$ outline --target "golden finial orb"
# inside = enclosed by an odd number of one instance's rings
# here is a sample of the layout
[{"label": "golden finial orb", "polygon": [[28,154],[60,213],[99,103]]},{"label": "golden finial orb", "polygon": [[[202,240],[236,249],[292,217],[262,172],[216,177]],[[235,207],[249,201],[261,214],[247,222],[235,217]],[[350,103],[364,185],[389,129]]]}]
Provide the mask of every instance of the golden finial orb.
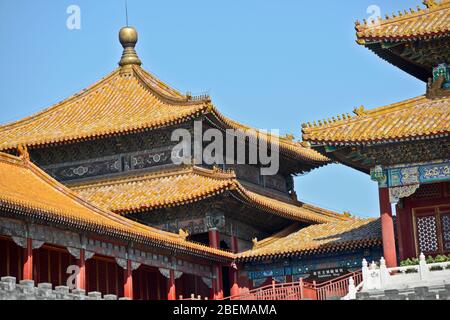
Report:
[{"label": "golden finial orb", "polygon": [[121,67],[128,65],[136,65],[140,66],[142,64],[135,50],[135,47],[138,41],[138,34],[135,28],[126,26],[122,28],[119,32],[119,39],[124,49],[122,57],[119,63]]}]

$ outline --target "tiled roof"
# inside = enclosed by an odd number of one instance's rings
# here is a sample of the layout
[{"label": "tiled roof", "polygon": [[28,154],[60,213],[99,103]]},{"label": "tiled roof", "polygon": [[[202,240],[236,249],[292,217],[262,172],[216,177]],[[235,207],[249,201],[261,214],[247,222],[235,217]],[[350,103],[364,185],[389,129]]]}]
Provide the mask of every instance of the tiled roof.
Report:
[{"label": "tiled roof", "polygon": [[[166,85],[138,66],[133,65],[126,68],[119,68],[92,86],[69,98],[43,111],[8,125],[0,126],[0,150],[14,149],[21,145],[30,147],[91,139],[152,129],[168,125],[173,125],[197,117],[202,114],[213,116],[226,127],[238,129],[246,129],[247,127],[229,119],[220,114],[207,97],[194,98],[183,95]],[[303,147],[300,143],[280,138],[280,152],[288,154],[301,161],[307,161],[313,168],[329,163],[329,159],[309,148]],[[268,134],[261,133],[259,137],[265,139],[270,138]]]},{"label": "tiled roof", "polygon": [[170,171],[132,177],[74,186],[71,188],[85,199],[98,205],[121,214],[148,211],[155,209],[181,205],[194,202],[229,191],[240,200],[249,205],[263,211],[290,219],[312,223],[322,223],[331,221],[347,219],[344,215],[298,202],[285,202],[253,192],[243,187],[238,181],[234,173],[230,172],[223,172],[216,169],[212,170],[196,167],[189,167]]},{"label": "tiled roof", "polygon": [[387,41],[396,41],[406,39],[416,39],[441,36],[445,34],[448,35],[450,31],[450,0],[433,1],[427,0],[427,9],[420,9],[401,12],[397,15],[394,15],[383,20],[373,22],[369,21],[363,24],[359,23],[356,24],[358,43],[363,44],[368,42]]},{"label": "tiled roof", "polygon": [[158,245],[169,249],[174,248],[188,253],[210,257],[230,259],[234,256],[230,253],[187,241],[181,236],[148,227],[106,210],[97,207],[87,202],[73,192],[50,177],[24,157],[20,158],[0,153],[0,215],[17,217],[22,215],[36,221],[40,220],[74,229],[93,232],[100,235],[113,237],[129,241],[134,241],[147,245]]},{"label": "tiled roof", "polygon": [[430,100],[423,96],[386,106],[370,110],[359,109],[354,112],[360,115],[353,117],[349,117],[345,116],[345,120],[338,116],[338,120],[328,121],[325,123],[319,122],[319,125],[303,125],[303,140],[316,144],[351,144],[372,143],[390,141],[397,141],[415,139],[426,137],[438,137],[444,135],[448,135],[450,131],[450,98]]},{"label": "tiled roof", "polygon": [[299,230],[298,226],[294,225],[287,228],[287,229],[264,240],[256,242],[251,250],[242,253],[237,256],[237,259],[243,261],[277,258],[298,255],[305,255],[332,252],[351,249],[377,246],[381,245],[381,224],[379,219],[353,219],[345,221],[339,221],[325,224],[313,225]]}]

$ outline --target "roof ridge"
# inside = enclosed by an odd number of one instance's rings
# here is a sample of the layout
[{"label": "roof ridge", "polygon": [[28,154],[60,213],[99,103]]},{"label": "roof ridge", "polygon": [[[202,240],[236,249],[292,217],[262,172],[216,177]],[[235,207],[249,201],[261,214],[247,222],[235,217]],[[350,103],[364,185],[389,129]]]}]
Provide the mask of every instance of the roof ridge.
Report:
[{"label": "roof ridge", "polygon": [[263,137],[268,142],[272,137],[278,140],[278,146],[285,149],[298,154],[304,157],[309,157],[311,162],[313,158],[314,161],[321,162],[328,164],[330,161],[330,159],[311,148],[304,146],[301,142],[297,141],[298,142],[291,141],[285,137],[266,132],[264,130],[255,128],[241,123],[237,121],[231,119],[222,114],[215,106],[211,104],[211,113],[220,121],[224,124],[229,126],[235,129],[248,130],[253,131],[257,133],[257,138]]},{"label": "roof ridge", "polygon": [[295,232],[300,227],[298,223],[294,223],[279,232],[278,232],[260,241],[256,239],[255,239],[253,247],[251,250],[257,249],[261,247],[272,243],[278,240],[279,238],[286,237]]},{"label": "roof ridge", "polygon": [[218,168],[210,169],[205,168],[193,165],[183,165],[183,166],[155,172],[144,172],[140,174],[135,174],[124,177],[107,178],[100,180],[84,183],[83,182],[71,184],[71,190],[82,190],[104,186],[113,185],[132,183],[139,181],[158,179],[173,176],[178,176],[192,174],[192,173],[219,180],[224,180],[236,178],[236,173],[232,170],[224,171]]},{"label": "roof ridge", "polygon": [[390,17],[387,13],[385,19],[380,18],[378,21],[373,20],[369,21],[364,20],[363,25],[358,19],[355,24],[357,31],[363,31],[374,28],[379,27],[382,25],[388,25],[394,23],[396,23],[400,21],[418,17],[432,13],[449,8],[450,8],[450,0],[441,0],[441,2],[436,2],[433,0],[428,0],[430,4],[426,4],[427,0],[422,2],[428,7],[424,8],[420,8],[420,6],[417,6],[416,9],[410,8],[408,13],[406,9],[403,11],[398,11],[399,15],[397,16],[394,12]]},{"label": "roof ridge", "polygon": [[334,217],[338,216],[343,221],[350,221],[355,219],[345,215],[345,213],[342,214],[335,211],[331,210],[316,206],[317,205],[313,205],[303,202],[299,202],[304,206],[314,211],[317,211],[322,214],[327,216]]},{"label": "roof ridge", "polygon": [[[167,84],[158,78],[148,71],[141,67],[136,65],[132,65],[130,69],[132,69],[133,73],[137,78],[140,81],[154,94],[164,101],[174,104],[194,105],[202,103],[208,103],[210,100],[209,96],[204,98],[204,99],[196,97],[196,98],[181,94],[180,92]],[[145,77],[146,76],[151,78],[166,89],[173,92],[177,95],[180,97],[178,98],[173,97],[163,92],[158,91],[155,87],[151,85]],[[144,75],[140,74],[143,73]]]},{"label": "roof ridge", "polygon": [[[283,256],[284,254],[305,253],[310,253],[318,249],[324,250],[330,248],[342,248],[350,245],[357,245],[361,244],[372,245],[377,243],[381,243],[381,234],[379,236],[369,235],[369,237],[357,239],[346,239],[339,241],[333,241],[322,243],[324,237],[333,237],[351,232],[366,227],[371,223],[379,221],[379,218],[368,218],[366,219],[358,219],[343,221],[335,221],[322,224],[317,224],[304,227],[294,228],[292,225],[276,234],[256,243],[254,247],[237,255],[237,259],[250,259],[258,257],[277,256]],[[295,245],[285,246],[288,241],[294,241]],[[377,230],[381,232],[380,227],[377,225]],[[277,242],[281,242],[277,246],[273,247]],[[320,230],[318,234],[316,230]],[[298,238],[302,235],[302,239]]]},{"label": "roof ridge", "polygon": [[4,124],[0,126],[0,132],[9,129],[25,124],[29,121],[39,116],[45,115],[49,113],[53,112],[59,108],[64,106],[76,99],[77,99],[90,92],[95,88],[99,87],[99,86],[104,84],[114,78],[118,74],[120,74],[121,68],[116,68],[116,69],[98,80],[93,84],[86,87],[80,90],[71,96],[60,101],[44,109],[37,112],[31,114],[21,119]]},{"label": "roof ridge", "polygon": [[382,106],[367,110],[362,106],[353,110],[356,116],[351,116],[348,114],[347,118],[344,118],[332,121],[328,120],[328,121],[323,120],[319,120],[319,125],[314,120],[314,124],[308,123],[302,125],[302,131],[306,134],[312,132],[316,130],[321,130],[325,128],[331,128],[336,127],[358,121],[364,117],[368,115],[377,116],[387,113],[399,110],[400,109],[409,107],[411,102],[424,102],[428,101],[432,102],[439,102],[445,100],[450,100],[450,98],[438,99],[432,100],[428,99],[425,95],[421,95],[416,97],[407,99],[402,101],[389,104]]},{"label": "roof ridge", "polygon": [[[264,199],[268,199],[275,202],[275,203],[280,202],[286,205],[298,208],[299,209],[304,209],[309,211],[310,209],[304,207],[305,203],[302,202],[292,203],[285,202],[268,196],[259,194],[259,193],[248,190],[238,181],[236,180],[235,186],[240,195],[248,199],[246,201],[255,202],[264,207],[273,211],[275,210],[266,203],[259,202],[255,195]],[[305,219],[309,219],[309,221],[314,221],[317,223],[324,223],[329,221],[325,218],[333,218],[341,220],[345,220],[341,214],[335,213],[334,215],[330,214],[324,214],[324,219],[318,219],[318,216],[315,220],[311,218],[303,217]],[[312,215],[316,214],[311,212],[311,216]],[[321,215],[319,212],[317,215]],[[302,217],[296,217],[301,219]],[[292,220],[292,215],[291,218]]]}]

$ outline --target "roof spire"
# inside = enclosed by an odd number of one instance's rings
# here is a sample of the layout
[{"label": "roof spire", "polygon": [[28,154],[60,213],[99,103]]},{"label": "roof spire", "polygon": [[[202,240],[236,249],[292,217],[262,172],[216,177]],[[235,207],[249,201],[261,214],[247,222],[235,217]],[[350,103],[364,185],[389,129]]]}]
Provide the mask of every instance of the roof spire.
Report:
[{"label": "roof spire", "polygon": [[125,0],[125,5],[126,21],[126,26],[129,27],[128,16],[128,9],[127,0]]},{"label": "roof spire", "polygon": [[138,34],[135,28],[127,26],[121,29],[119,33],[119,39],[124,49],[121,60],[120,59],[119,65],[122,67],[128,65],[136,65],[140,66],[142,63],[137,54],[135,50],[135,47],[138,40]]}]

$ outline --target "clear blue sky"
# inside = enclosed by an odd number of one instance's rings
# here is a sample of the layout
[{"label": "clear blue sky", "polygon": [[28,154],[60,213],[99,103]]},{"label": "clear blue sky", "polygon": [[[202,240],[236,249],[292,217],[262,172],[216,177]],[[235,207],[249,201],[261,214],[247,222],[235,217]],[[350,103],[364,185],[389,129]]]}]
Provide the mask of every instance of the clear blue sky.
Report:
[{"label": "clear blue sky", "polygon": [[[137,50],[145,68],[180,90],[195,93],[209,92],[216,106],[226,115],[247,124],[266,129],[278,128],[283,133],[292,133],[299,138],[301,134],[301,123],[320,119],[351,111],[361,104],[371,108],[424,94],[425,84],[383,61],[368,50],[355,43],[354,20],[368,17],[367,8],[374,4],[380,7],[382,15],[422,4],[420,0],[351,0],[341,1],[331,0],[311,1],[289,0],[247,0],[243,1],[207,0],[175,1],[129,0],[130,24],[138,28],[140,39]],[[118,30],[125,24],[124,0],[0,0],[0,66],[3,74],[0,78],[1,101],[0,124],[21,118],[63,99],[96,81],[114,69],[121,55],[121,47],[117,39]],[[368,176],[340,165],[331,165],[296,179],[297,193],[302,200],[336,210],[347,210],[362,216],[378,216],[377,187]],[[66,29],[67,6],[77,4],[81,10],[81,30]]]}]

